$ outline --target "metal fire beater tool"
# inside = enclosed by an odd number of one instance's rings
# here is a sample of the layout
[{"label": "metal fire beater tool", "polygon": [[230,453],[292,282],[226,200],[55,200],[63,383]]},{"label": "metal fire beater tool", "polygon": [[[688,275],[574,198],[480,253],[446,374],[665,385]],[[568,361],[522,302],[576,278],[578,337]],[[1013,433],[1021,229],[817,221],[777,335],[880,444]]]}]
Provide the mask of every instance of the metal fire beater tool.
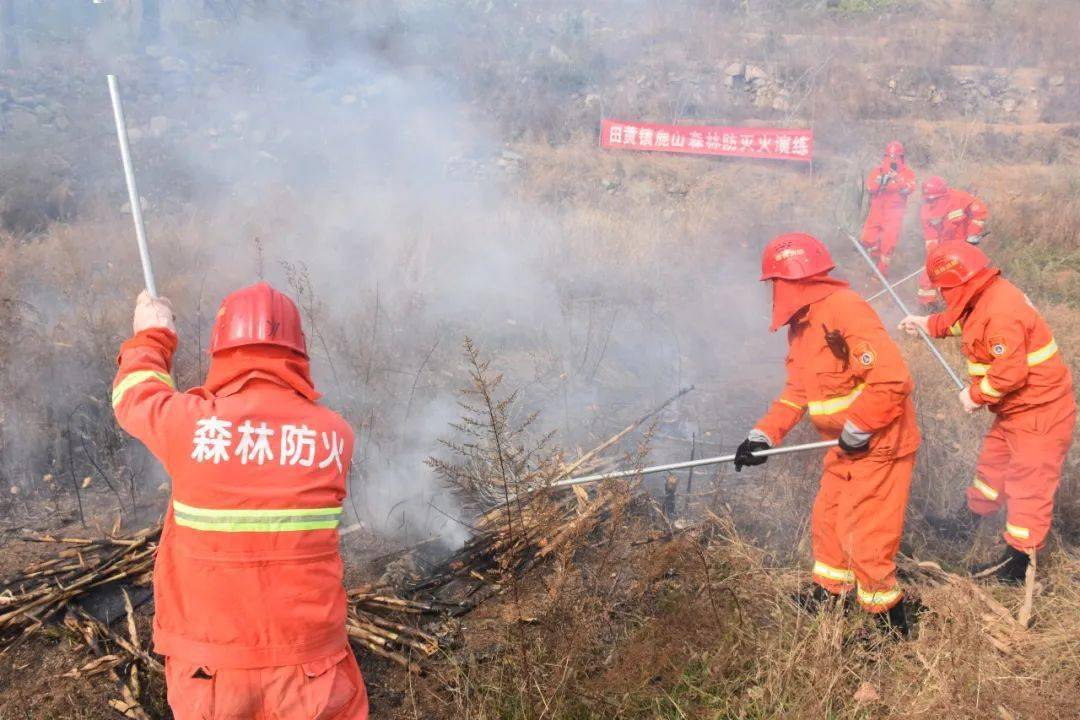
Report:
[{"label": "metal fire beater tool", "polygon": [[[568,478],[554,482],[549,486],[554,488],[565,487],[598,482],[607,480],[648,475],[685,469],[733,462],[737,458],[734,454],[720,456],[640,468]],[[829,440],[763,450],[752,453],[757,457],[766,457],[787,454],[832,447],[838,445],[838,440]]]},{"label": "metal fire beater tool", "polygon": [[158,296],[150,259],[141,208],[140,196],[138,191],[131,158],[127,132],[117,78],[115,75],[109,74],[107,78],[125,177],[136,234],[146,290],[153,298]]},{"label": "metal fire beater tool", "polygon": [[[894,289],[907,281],[923,272],[923,268],[920,267],[905,277],[891,284],[890,287]],[[866,298],[867,303],[881,296],[886,294],[889,290],[883,289]]]},{"label": "metal fire beater tool", "polygon": [[[856,237],[847,231],[843,232],[850,239],[852,243],[882,284],[897,306],[906,316],[912,314],[881,272]],[[947,372],[959,390],[963,390],[966,386],[937,348],[930,337],[921,328],[917,328],[919,334],[937,360]]]}]

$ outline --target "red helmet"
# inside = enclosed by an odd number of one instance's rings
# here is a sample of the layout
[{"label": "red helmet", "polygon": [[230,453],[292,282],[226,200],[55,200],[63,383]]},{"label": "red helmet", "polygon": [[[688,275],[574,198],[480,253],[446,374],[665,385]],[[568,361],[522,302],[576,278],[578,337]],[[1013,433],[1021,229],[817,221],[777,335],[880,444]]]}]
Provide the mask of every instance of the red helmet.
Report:
[{"label": "red helmet", "polygon": [[939,176],[931,176],[922,184],[922,195],[925,201],[932,201],[940,198],[947,194],[949,189],[945,180]]},{"label": "red helmet", "polygon": [[990,266],[989,258],[977,247],[966,242],[957,242],[953,241],[940,245],[929,253],[926,260],[926,272],[934,288],[951,288],[956,287],[968,281],[980,271]]},{"label": "red helmet", "polygon": [[237,347],[260,344],[285,347],[307,357],[306,340],[303,331],[300,313],[292,300],[265,282],[260,282],[231,293],[223,301],[217,314],[211,334],[209,349],[211,354]]},{"label": "red helmet", "polygon": [[763,254],[761,280],[779,279],[796,280],[819,274],[833,269],[835,265],[825,245],[813,236],[803,233],[789,233],[778,236],[768,243]]},{"label": "red helmet", "polygon": [[887,157],[894,158],[903,158],[905,154],[905,150],[903,144],[899,141],[894,140],[887,144],[885,153]]}]

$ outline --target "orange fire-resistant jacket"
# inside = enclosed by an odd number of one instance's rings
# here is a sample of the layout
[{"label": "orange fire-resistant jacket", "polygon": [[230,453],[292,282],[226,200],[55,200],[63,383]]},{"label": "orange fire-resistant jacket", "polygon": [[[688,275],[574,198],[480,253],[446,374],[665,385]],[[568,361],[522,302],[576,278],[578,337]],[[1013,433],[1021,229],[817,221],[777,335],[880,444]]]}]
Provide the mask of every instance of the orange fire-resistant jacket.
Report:
[{"label": "orange fire-resistant jacket", "polygon": [[1004,278],[996,277],[970,302],[967,310],[953,326],[947,325],[946,312],[929,317],[929,333],[937,338],[961,334],[963,351],[968,360],[968,371],[972,378],[970,396],[976,403],[987,405],[993,412],[1005,415],[1052,402],[1073,393],[1070,369],[1061,355],[1048,325],[1021,290]]},{"label": "orange fire-resistant jacket", "polygon": [[906,207],[909,195],[916,189],[916,180],[914,171],[903,162],[898,162],[898,168],[894,175],[882,186],[882,181],[889,173],[891,169],[887,157],[882,163],[872,169],[867,179],[867,188],[872,197],[871,203],[872,211],[875,206],[902,209]]},{"label": "orange fire-resistant jacket", "polygon": [[154,642],[157,653],[216,668],[253,668],[303,664],[338,654],[348,645],[345,629],[346,600],[338,535],[354,434],[339,415],[313,402],[314,389],[290,376],[307,377],[306,362],[298,355],[283,360],[281,349],[254,350],[251,373],[234,374],[223,387],[176,392],[170,374],[177,337],[168,330],[157,328],[140,332],[122,345],[112,399],[118,423],[147,446],[173,479],[172,494],[157,555],[154,577],[155,597]]},{"label": "orange fire-resistant jacket", "polygon": [[[838,438],[848,420],[860,431],[872,433],[870,455],[881,457],[899,457],[916,451],[920,440],[912,399],[913,383],[899,350],[882,325],[874,310],[855,292],[845,287],[809,305],[806,314],[789,326],[789,352],[786,360],[787,382],[781,394],[755,428],[768,436],[776,446],[806,413],[825,439]],[[826,331],[839,331],[848,347],[847,356],[842,359],[836,356],[826,340]]]},{"label": "orange fire-resistant jacket", "polygon": [[979,235],[984,232],[988,213],[986,205],[978,198],[962,190],[950,189],[946,195],[934,201],[923,204],[920,209],[920,218],[922,223],[927,252],[940,244],[956,240],[965,242],[969,236]]}]

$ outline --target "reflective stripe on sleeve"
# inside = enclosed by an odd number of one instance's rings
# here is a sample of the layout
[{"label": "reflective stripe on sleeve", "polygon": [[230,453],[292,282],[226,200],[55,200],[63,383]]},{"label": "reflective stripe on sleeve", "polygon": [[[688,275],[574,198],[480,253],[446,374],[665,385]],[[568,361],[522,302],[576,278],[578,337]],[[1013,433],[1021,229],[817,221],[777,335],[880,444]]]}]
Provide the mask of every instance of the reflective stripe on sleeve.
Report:
[{"label": "reflective stripe on sleeve", "polygon": [[882,606],[888,608],[896,604],[903,596],[902,590],[898,587],[883,591],[868,591],[860,587],[857,590],[857,598],[860,604],[866,606]]},{"label": "reflective stripe on sleeve", "polygon": [[125,393],[134,386],[148,380],[156,380],[161,382],[170,388],[175,389],[175,385],[170,375],[159,371],[147,370],[142,370],[130,373],[121,380],[112,391],[112,405],[114,409],[119,405]]},{"label": "reflective stripe on sleeve", "polygon": [[837,568],[826,564],[820,561],[815,561],[812,572],[813,574],[826,579],[844,583],[854,583],[855,579],[852,570]]},{"label": "reflective stripe on sleeve", "polygon": [[779,401],[781,403],[796,410],[801,411],[805,408],[803,406],[788,400],[784,398],[780,398]]},{"label": "reflective stripe on sleeve", "polygon": [[1026,528],[1006,522],[1006,532],[1010,535],[1020,540],[1026,540],[1030,538],[1030,530]]},{"label": "reflective stripe on sleeve", "polygon": [[993,501],[997,499],[999,495],[999,492],[981,480],[980,478],[976,477],[973,482],[973,486],[987,499]]},{"label": "reflective stripe on sleeve", "polygon": [[339,525],[342,513],[341,506],[325,508],[253,509],[210,509],[193,507],[173,500],[174,519],[177,525],[203,531],[222,532],[277,532],[334,529]]},{"label": "reflective stripe on sleeve", "polygon": [[948,328],[948,334],[951,336],[958,336],[962,335],[962,327],[960,321],[958,321]]},{"label": "reflective stripe on sleeve", "polygon": [[987,377],[983,377],[979,385],[979,388],[982,393],[988,397],[999,398],[1003,397],[1004,393],[998,391],[992,387]]},{"label": "reflective stripe on sleeve", "polygon": [[[1037,366],[1053,357],[1058,351],[1058,347],[1053,337],[1048,344],[1041,348],[1032,352],[1027,354],[1027,363],[1029,367]],[[989,364],[968,361],[967,365],[968,373],[973,376],[984,376],[989,372],[990,366]]]},{"label": "reflective stripe on sleeve", "polygon": [[1050,342],[1045,346],[1028,354],[1027,361],[1029,366],[1036,366],[1052,358],[1058,351],[1056,340],[1052,338]]},{"label": "reflective stripe on sleeve", "polygon": [[948,220],[952,220],[958,219],[966,214],[964,209],[958,209],[950,212],[947,216]]},{"label": "reflective stripe on sleeve", "polygon": [[812,401],[808,403],[808,410],[811,415],[829,415],[841,412],[850,408],[865,387],[865,383],[859,385],[847,395],[842,396],[820,401]]}]

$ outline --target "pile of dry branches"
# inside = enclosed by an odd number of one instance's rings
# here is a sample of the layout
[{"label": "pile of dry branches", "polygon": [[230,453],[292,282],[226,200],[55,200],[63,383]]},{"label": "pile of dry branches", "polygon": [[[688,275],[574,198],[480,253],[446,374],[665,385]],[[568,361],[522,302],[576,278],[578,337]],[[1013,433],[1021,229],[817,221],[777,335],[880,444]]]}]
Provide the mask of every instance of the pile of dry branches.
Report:
[{"label": "pile of dry branches", "polygon": [[473,385],[465,391],[463,422],[454,426],[465,440],[444,443],[460,457],[457,464],[435,460],[429,461],[443,479],[470,505],[481,510],[478,518],[470,525],[471,537],[462,547],[431,570],[425,577],[405,586],[406,595],[423,597],[447,604],[451,615],[468,613],[487,598],[500,593],[554,553],[591,534],[604,521],[618,514],[631,497],[629,483],[619,481],[590,487],[552,488],[551,483],[578,473],[594,471],[604,464],[603,453],[694,388],[683,389],[574,461],[565,465],[554,452],[545,452],[549,434],[529,446],[525,433],[537,417],[531,414],[516,424],[512,419],[517,393],[498,396],[502,375],[488,373],[488,361],[482,360],[476,348],[466,339],[465,352]]},{"label": "pile of dry branches", "polygon": [[[127,618],[127,635],[87,613],[75,600],[89,592],[117,582],[148,586],[161,529],[160,525],[128,535],[113,534],[97,539],[25,535],[28,541],[60,544],[61,548],[52,558],[31,564],[14,576],[0,581],[0,654],[10,653],[63,611],[62,623],[95,657],[70,673],[73,677],[112,673],[129,663],[128,683],[132,704],[138,696],[137,666],[160,674],[164,668],[139,642],[131,601],[124,589]],[[403,617],[439,614],[443,610],[433,605],[396,597],[390,589],[383,587],[379,593],[357,589],[349,593],[347,631],[356,645],[394,661],[416,673],[421,669],[412,657],[429,657],[439,650],[438,638],[404,622]]]}]

